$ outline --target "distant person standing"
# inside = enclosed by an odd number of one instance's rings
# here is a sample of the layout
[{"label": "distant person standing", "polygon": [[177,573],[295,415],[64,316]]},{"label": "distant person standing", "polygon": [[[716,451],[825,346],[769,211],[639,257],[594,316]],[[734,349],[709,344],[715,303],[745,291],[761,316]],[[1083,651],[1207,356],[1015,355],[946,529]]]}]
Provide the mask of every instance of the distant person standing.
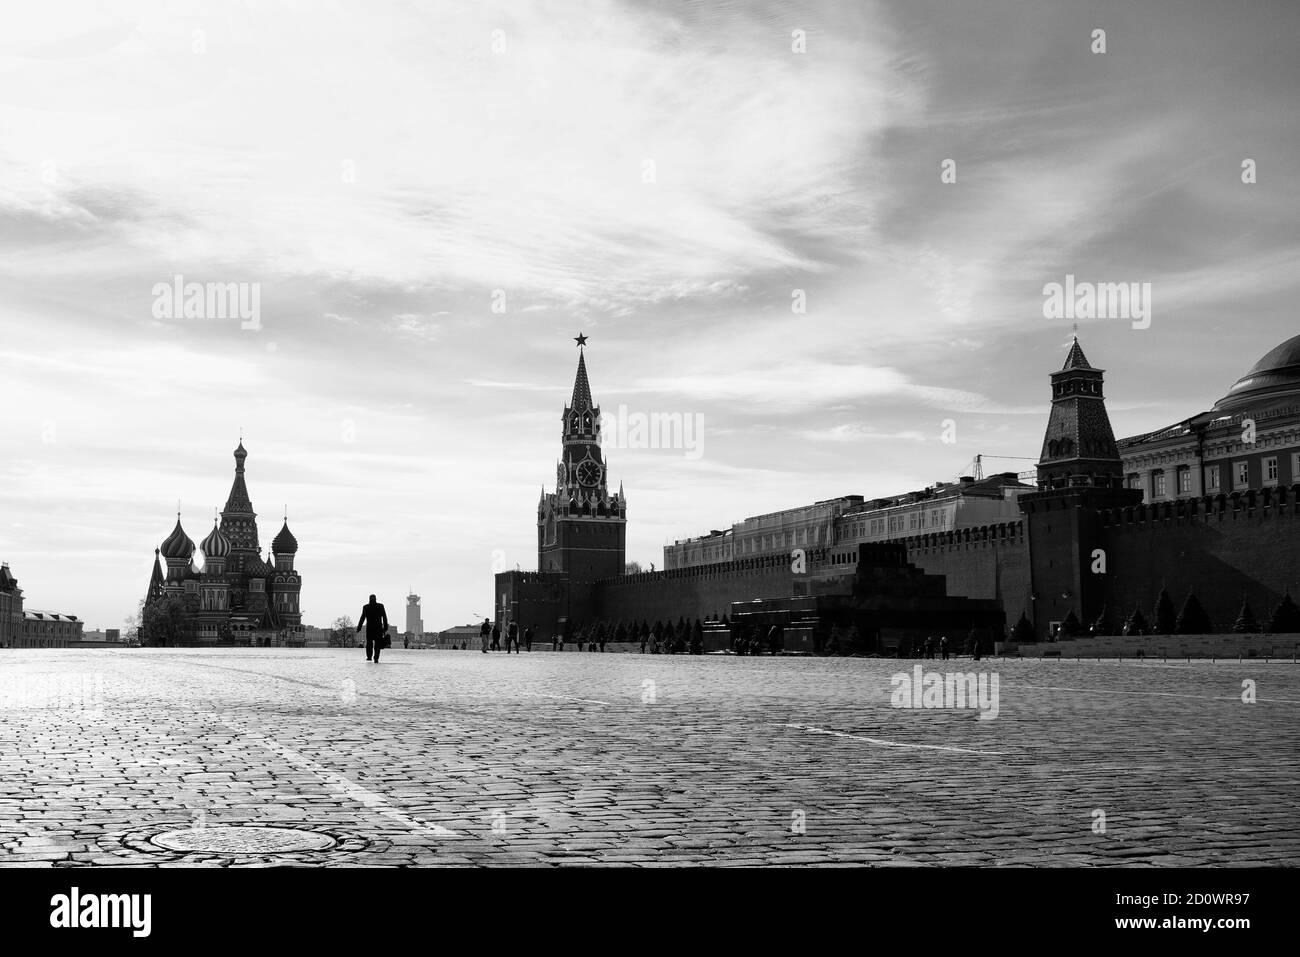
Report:
[{"label": "distant person standing", "polygon": [[507,626],[506,635],[506,653],[509,655],[512,644],[516,655],[520,653],[518,626],[516,621],[511,620]]},{"label": "distant person standing", "polygon": [[368,603],[364,606],[357,625],[357,632],[361,632],[363,625],[366,629],[365,649],[366,653],[366,660],[378,663],[379,657],[388,628],[388,621],[384,605],[377,602],[375,594],[370,594]]},{"label": "distant person standing", "polygon": [[501,631],[500,622],[498,621],[493,623],[491,631],[491,639],[490,650],[495,651],[500,651],[500,641]]},{"label": "distant person standing", "polygon": [[488,649],[489,637],[491,630],[491,625],[488,619],[485,618],[480,628],[480,634],[483,653],[487,653]]},{"label": "distant person standing", "polygon": [[525,629],[524,636],[524,648],[531,652],[531,648],[534,636],[534,629],[531,625]]}]

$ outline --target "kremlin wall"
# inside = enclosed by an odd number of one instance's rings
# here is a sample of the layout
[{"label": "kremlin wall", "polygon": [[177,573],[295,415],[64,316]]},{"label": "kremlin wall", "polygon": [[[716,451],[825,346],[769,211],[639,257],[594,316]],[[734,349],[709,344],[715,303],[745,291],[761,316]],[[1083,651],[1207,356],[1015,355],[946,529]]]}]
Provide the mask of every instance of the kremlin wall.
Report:
[{"label": "kremlin wall", "polygon": [[[538,520],[545,572],[506,572],[496,576],[495,616],[535,626],[543,636],[595,620],[651,621],[733,616],[747,603],[813,594],[835,580],[864,607],[871,600],[846,583],[870,541],[900,544],[914,573],[941,577],[946,597],[993,601],[1002,615],[993,640],[1003,640],[1023,614],[1038,641],[1047,640],[1072,612],[1085,632],[1099,620],[1116,635],[1136,608],[1150,622],[1156,597],[1165,588],[1176,609],[1194,592],[1216,632],[1230,631],[1244,603],[1264,623],[1288,592],[1300,592],[1300,527],[1294,524],[1300,489],[1300,340],[1299,335],[1268,352],[1210,410],[1144,436],[1116,441],[1105,408],[1102,370],[1091,365],[1076,340],[1061,370],[1051,373],[1052,399],[1034,485],[1023,483],[1012,473],[939,485],[888,500],[850,496],[757,517],[723,530],[665,547],[665,571],[620,575],[628,498],[605,490],[598,410],[593,405],[582,357],[573,400],[565,410],[564,449],[555,492],[543,494]],[[942,600],[916,602],[918,628]]]}]

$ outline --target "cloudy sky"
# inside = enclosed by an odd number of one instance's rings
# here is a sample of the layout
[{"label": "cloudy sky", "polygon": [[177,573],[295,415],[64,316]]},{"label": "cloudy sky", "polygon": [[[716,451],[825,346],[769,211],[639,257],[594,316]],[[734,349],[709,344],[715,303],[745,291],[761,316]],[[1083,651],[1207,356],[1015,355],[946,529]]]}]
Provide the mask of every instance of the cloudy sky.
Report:
[{"label": "cloudy sky", "polygon": [[[565,1],[545,3],[43,3],[6,10],[0,40],[0,554],[26,588],[28,606],[80,613],[91,627],[116,627],[133,611],[177,507],[196,542],[226,499],[241,428],[265,547],[286,507],[299,542],[306,622],[324,625],[377,592],[396,613],[409,586],[424,596],[426,628],[444,628],[488,611],[493,567],[535,567],[535,503],[559,452],[559,413],[572,385],[578,332],[585,332],[592,391],[605,410],[702,416],[699,449],[609,449],[610,470],[629,496],[629,559],[660,563],[662,544],[755,514],[845,493],[885,495],[955,477],[976,455],[1036,456],[1046,419],[1049,371],[1061,364],[1073,323],[1043,316],[1043,286],[1073,273],[1080,281],[1152,283],[1150,328],[1117,318],[1078,321],[1087,356],[1104,369],[1116,433],[1144,433],[1209,407],[1262,353],[1294,333],[1300,254],[1299,4],[1176,0],[790,3]],[[261,328],[231,317],[160,316],[156,283],[257,283]]]}]

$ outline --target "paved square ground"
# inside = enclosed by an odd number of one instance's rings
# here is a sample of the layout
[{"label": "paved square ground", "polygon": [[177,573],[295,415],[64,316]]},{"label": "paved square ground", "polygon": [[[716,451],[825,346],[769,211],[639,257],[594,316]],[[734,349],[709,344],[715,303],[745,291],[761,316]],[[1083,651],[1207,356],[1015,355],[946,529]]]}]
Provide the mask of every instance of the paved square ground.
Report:
[{"label": "paved square ground", "polygon": [[[737,865],[870,864],[891,865],[1293,865],[1300,860],[1300,668],[1289,662],[1102,663],[1049,660],[926,661],[927,670],[997,673],[999,716],[978,721],[977,711],[892,708],[890,675],[918,664],[910,661],[534,652],[522,655],[392,650],[375,666],[354,650],[0,650],[0,865],[112,865]],[[267,825],[324,832],[336,839],[333,848],[284,854],[168,851],[151,840],[170,830]],[[1243,682],[1254,682],[1256,702],[1243,703]]]}]

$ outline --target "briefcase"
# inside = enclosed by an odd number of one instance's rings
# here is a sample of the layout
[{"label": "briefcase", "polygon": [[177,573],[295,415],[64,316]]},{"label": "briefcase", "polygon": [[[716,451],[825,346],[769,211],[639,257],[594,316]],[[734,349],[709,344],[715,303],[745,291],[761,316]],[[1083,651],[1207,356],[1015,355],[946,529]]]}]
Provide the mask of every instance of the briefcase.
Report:
[{"label": "briefcase", "polygon": [[379,647],[382,649],[386,649],[391,648],[391,635],[385,634],[379,639]]}]

